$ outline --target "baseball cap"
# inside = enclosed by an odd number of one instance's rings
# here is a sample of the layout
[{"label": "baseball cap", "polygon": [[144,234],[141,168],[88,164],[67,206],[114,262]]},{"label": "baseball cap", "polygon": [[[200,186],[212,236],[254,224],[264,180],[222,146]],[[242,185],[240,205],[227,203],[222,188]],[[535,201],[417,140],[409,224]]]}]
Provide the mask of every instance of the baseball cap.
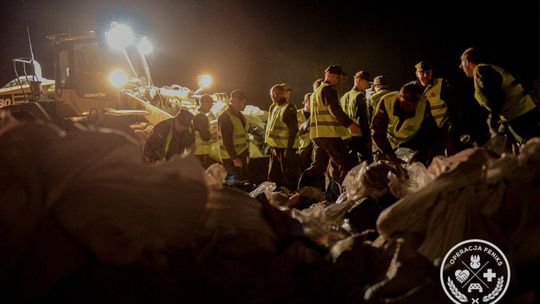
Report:
[{"label": "baseball cap", "polygon": [[213,102],[211,103],[215,102],[210,95],[206,94],[205,94],[201,96],[200,95],[198,102],[199,100],[199,104],[201,104],[201,102]]},{"label": "baseball cap", "polygon": [[346,74],[343,70],[341,66],[337,65],[329,65],[325,70],[325,72],[328,72],[332,74],[342,75],[346,75]]},{"label": "baseball cap", "polygon": [[431,62],[422,60],[424,61],[422,61],[419,62],[415,65],[416,71],[427,71],[432,70],[432,66]]},{"label": "baseball cap", "polygon": [[375,85],[388,85],[388,83],[383,75],[379,75],[374,78],[373,83]]},{"label": "baseball cap", "polygon": [[372,81],[372,79],[370,73],[365,71],[358,71],[354,76],[354,78],[358,78],[366,80],[370,82]]},{"label": "baseball cap", "polygon": [[239,89],[235,89],[237,90],[233,90],[230,95],[230,98],[236,98],[240,100],[246,100],[247,98],[244,91]]}]

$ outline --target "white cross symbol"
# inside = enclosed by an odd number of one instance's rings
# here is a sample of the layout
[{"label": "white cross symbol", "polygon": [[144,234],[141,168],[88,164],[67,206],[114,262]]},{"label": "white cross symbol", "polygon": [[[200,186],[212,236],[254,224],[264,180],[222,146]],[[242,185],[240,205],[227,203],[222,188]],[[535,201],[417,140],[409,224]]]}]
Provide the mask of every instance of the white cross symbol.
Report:
[{"label": "white cross symbol", "polygon": [[488,282],[491,282],[497,275],[495,273],[494,274],[490,268],[483,274],[483,277],[487,279]]},{"label": "white cross symbol", "polygon": [[479,302],[479,298],[472,298],[472,304],[476,304],[474,303],[478,304]]}]

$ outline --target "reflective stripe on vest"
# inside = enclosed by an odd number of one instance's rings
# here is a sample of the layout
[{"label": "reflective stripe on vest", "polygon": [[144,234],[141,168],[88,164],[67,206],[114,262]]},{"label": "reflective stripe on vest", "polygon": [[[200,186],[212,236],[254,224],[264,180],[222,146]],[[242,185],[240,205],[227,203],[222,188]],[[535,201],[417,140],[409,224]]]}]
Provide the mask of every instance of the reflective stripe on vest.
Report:
[{"label": "reflective stripe on vest", "polygon": [[[195,145],[196,149],[195,151],[195,155],[207,155],[211,152],[212,148],[212,145],[215,141],[211,139],[208,141],[204,141],[201,137],[199,131],[195,130]],[[199,112],[201,111],[197,111],[193,114],[196,116],[201,115],[205,117],[208,121],[208,118],[205,113]]]},{"label": "reflective stripe on vest", "polygon": [[[239,118],[234,115],[230,114],[230,109],[228,109],[221,115],[228,115],[230,120],[233,125],[233,143],[235,151],[237,155],[247,150],[249,146],[247,134],[248,126],[247,120],[244,128],[242,122]],[[227,152],[223,143],[221,134],[221,130],[219,130],[220,150],[220,159],[230,159],[230,155]]]},{"label": "reflective stripe on vest", "polygon": [[312,95],[310,101],[310,139],[322,137],[332,138],[339,137],[341,138],[346,137],[350,137],[350,133],[347,128],[341,125],[334,116],[331,115],[326,105],[324,105],[322,98],[322,89],[330,85],[327,82],[322,82]]},{"label": "reflective stripe on vest", "polygon": [[[311,141],[310,137],[308,132],[304,133],[304,134],[297,136],[295,143],[295,147],[300,147],[298,148],[303,149],[310,145]],[[297,116],[298,124],[299,128],[303,123],[305,123],[307,119],[306,118],[303,109],[299,109],[298,111],[297,109]]]},{"label": "reflective stripe on vest", "polygon": [[426,88],[423,94],[427,99],[430,104],[431,110],[432,115],[436,122],[439,128],[443,126],[447,122],[448,118],[447,107],[446,103],[441,98],[441,92],[442,88],[443,80],[442,78],[434,78],[433,83]]},{"label": "reflective stripe on vest", "polygon": [[[356,119],[357,108],[356,101],[357,97],[362,93],[354,88],[349,91],[343,95],[340,101],[341,106],[344,111],[354,122],[358,124],[359,122],[357,118]],[[353,132],[349,131],[351,134],[351,136],[355,136],[358,137],[362,136],[362,132],[361,129],[357,132]]]},{"label": "reflective stripe on vest", "polygon": [[[275,104],[269,114],[268,123],[267,121],[265,136],[265,141],[270,147],[279,148],[287,148],[289,137],[290,136],[289,129],[283,121],[283,116],[290,104],[287,102],[281,105]],[[297,147],[296,145],[293,147]]]},{"label": "reflective stripe on vest", "polygon": [[416,105],[415,115],[412,117],[405,120],[398,131],[397,127],[399,122],[399,117],[394,114],[394,108],[398,101],[397,102],[398,91],[385,95],[382,99],[388,114],[388,118],[387,137],[393,149],[397,148],[402,144],[413,138],[420,128],[423,121],[424,116],[427,103],[425,96],[422,96]]},{"label": "reflective stripe on vest", "polygon": [[501,75],[502,79],[502,86],[501,88],[506,96],[500,115],[505,121],[510,121],[530,111],[536,107],[530,95],[527,94],[521,84],[511,75],[498,66],[487,64],[478,64],[473,71],[475,91],[475,98],[481,106],[491,111],[487,105],[487,97],[481,92],[476,75],[477,73],[477,69],[481,66],[487,66],[491,67]]}]

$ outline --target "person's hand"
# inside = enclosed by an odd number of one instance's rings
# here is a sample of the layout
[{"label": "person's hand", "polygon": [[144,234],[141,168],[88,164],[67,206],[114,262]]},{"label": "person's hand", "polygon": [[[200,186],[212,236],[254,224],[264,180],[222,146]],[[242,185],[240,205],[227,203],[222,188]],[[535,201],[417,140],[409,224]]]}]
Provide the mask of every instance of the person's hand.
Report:
[{"label": "person's hand", "polygon": [[241,167],[243,166],[242,161],[240,158],[235,158],[234,160],[233,158],[233,163],[235,167]]},{"label": "person's hand", "polygon": [[487,121],[489,129],[490,134],[492,138],[496,136],[500,133],[499,130],[500,126],[498,117],[490,113],[488,116],[488,120]]},{"label": "person's hand", "polygon": [[394,156],[395,157],[391,157],[390,160],[391,164],[394,166],[397,171],[397,176],[400,177],[407,177],[407,170],[402,166],[406,164],[403,160],[402,160]]},{"label": "person's hand", "polygon": [[360,132],[360,128],[358,124],[354,123],[352,123],[347,127],[349,128],[351,132],[356,133]]},{"label": "person's hand", "polygon": [[310,122],[308,119],[306,122],[302,123],[299,127],[298,135],[302,135],[308,133],[309,131],[309,126]]}]

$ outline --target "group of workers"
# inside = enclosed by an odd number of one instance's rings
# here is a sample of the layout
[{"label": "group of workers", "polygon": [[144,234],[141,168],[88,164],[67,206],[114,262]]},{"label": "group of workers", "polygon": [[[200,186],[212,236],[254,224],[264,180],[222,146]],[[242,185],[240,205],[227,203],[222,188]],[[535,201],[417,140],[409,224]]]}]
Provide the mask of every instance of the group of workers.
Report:
[{"label": "group of workers", "polygon": [[[448,83],[442,78],[433,78],[431,62],[422,61],[415,65],[417,80],[405,84],[397,91],[390,91],[385,76],[378,76],[372,79],[370,73],[363,71],[354,73],[354,86],[340,98],[336,89],[346,75],[341,66],[331,65],[324,71],[324,78],[314,81],[313,91],[304,96],[304,107],[298,110],[290,100],[292,89],[285,83],[274,85],[270,90],[271,103],[265,133],[265,141],[268,146],[269,161],[268,180],[293,191],[302,186],[316,186],[329,191],[328,180],[332,182],[333,191],[340,191],[340,186],[349,170],[361,161],[387,160],[400,172],[403,162],[395,153],[398,148],[406,147],[415,152],[412,160],[428,164],[435,155],[450,155],[456,153],[459,139],[453,132],[453,119],[449,110]],[[243,90],[234,90],[230,95],[228,107],[217,119],[218,130],[210,131],[212,99],[208,94],[199,97],[199,107],[195,115],[186,110],[180,111],[177,116],[156,125],[144,148],[145,158],[150,161],[159,161],[184,152],[195,143],[195,153],[205,167],[213,161],[208,155],[211,144],[217,140],[220,144],[220,160],[229,175],[239,180],[246,180],[249,156],[248,124],[242,113],[247,99]],[[467,77],[473,78],[475,91],[474,98],[489,112],[488,127],[493,136],[505,130],[514,136],[518,143],[540,135],[540,113],[532,98],[513,76],[498,66],[484,63],[475,48],[469,48],[462,53],[460,67]]]}]

